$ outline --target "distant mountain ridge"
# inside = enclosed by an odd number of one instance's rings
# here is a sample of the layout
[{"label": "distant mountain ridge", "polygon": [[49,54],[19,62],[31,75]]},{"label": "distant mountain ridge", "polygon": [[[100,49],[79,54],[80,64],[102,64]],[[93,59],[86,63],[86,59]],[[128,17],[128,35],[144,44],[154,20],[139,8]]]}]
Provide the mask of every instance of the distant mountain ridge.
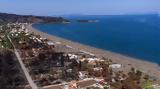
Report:
[{"label": "distant mountain ridge", "polygon": [[42,16],[27,15],[22,15],[12,14],[4,13],[0,13],[0,22],[4,22],[2,23],[6,22],[4,23],[10,23],[8,22],[12,23],[16,22],[27,23],[25,22],[30,23],[59,23],[69,21],[61,17],[56,17]]}]

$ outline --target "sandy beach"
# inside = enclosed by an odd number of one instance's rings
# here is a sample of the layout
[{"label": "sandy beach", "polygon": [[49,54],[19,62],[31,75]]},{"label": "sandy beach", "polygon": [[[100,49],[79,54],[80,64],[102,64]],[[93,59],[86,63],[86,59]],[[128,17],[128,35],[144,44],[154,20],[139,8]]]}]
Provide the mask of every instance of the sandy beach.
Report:
[{"label": "sandy beach", "polygon": [[51,35],[48,34],[40,31],[32,27],[32,25],[28,25],[27,27],[29,31],[33,32],[38,35],[42,35],[40,36],[47,38],[52,41],[55,42],[59,42],[63,44],[68,46],[69,47],[75,49],[73,50],[81,51],[79,50],[89,52],[97,56],[98,57],[102,58],[103,57],[107,58],[112,59],[112,60],[114,63],[118,63],[123,65],[122,69],[123,71],[127,71],[130,70],[131,67],[133,67],[140,70],[144,73],[149,74],[149,75],[154,77],[158,79],[160,79],[160,66],[158,66],[158,64],[153,63],[141,60],[142,59],[138,59],[129,57],[116,53],[100,49],[85,45],[75,42],[68,40],[58,37]]}]

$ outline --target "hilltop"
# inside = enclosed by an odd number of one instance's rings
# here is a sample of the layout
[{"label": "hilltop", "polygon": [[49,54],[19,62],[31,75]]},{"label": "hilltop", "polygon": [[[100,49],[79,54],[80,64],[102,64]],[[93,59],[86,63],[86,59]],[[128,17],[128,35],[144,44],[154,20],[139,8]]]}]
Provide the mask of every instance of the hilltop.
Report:
[{"label": "hilltop", "polygon": [[12,14],[4,13],[0,13],[0,22],[11,23],[19,22],[20,23],[59,23],[69,21],[61,17],[56,17],[42,16],[27,15],[22,15]]}]

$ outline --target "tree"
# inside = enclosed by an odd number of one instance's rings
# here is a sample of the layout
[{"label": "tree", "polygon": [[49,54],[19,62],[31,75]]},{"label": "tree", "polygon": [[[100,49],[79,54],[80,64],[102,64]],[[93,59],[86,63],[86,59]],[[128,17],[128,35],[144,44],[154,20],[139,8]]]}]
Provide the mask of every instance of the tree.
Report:
[{"label": "tree", "polygon": [[110,89],[108,87],[104,87],[103,89]]},{"label": "tree", "polygon": [[38,58],[41,60],[45,59],[45,54],[43,53],[39,53]]},{"label": "tree", "polygon": [[149,75],[145,75],[144,78],[145,80],[149,80]]},{"label": "tree", "polygon": [[137,70],[136,73],[137,76],[140,77],[142,76],[142,72],[139,70]]}]

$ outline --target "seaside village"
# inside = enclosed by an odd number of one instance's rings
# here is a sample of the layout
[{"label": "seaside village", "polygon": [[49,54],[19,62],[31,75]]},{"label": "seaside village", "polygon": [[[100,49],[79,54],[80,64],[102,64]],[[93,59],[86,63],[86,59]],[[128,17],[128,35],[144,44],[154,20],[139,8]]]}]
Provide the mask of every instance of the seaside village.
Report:
[{"label": "seaside village", "polygon": [[[4,50],[8,50],[14,53],[16,49],[16,51],[20,56],[22,63],[20,64],[24,64],[27,71],[33,82],[40,89],[160,89],[160,81],[153,77],[143,73],[137,69],[133,68],[127,73],[123,72],[122,68],[123,66],[122,64],[114,63],[113,64],[112,59],[104,58],[97,58],[94,54],[81,50],[77,51],[69,45],[65,45],[60,42],[55,42],[41,36],[29,30],[27,26],[31,24],[23,23],[9,23],[11,24],[1,25],[0,28],[0,48]],[[6,88],[1,88],[4,87],[4,83],[0,82],[1,89],[32,89],[30,84],[29,84],[24,76],[27,76],[23,72],[25,68],[19,69],[21,71],[16,73],[21,73],[21,77],[18,77],[14,79],[12,78],[13,82],[6,79],[9,77],[2,77],[5,75],[14,75],[13,71],[6,73],[1,73],[6,67],[4,65],[4,69],[0,69],[0,74],[5,74],[0,76],[0,81],[6,80],[5,84],[8,84]],[[17,61],[12,63],[15,65],[20,63]],[[16,56],[14,60],[17,60]],[[16,85],[17,87],[12,88]],[[0,64],[2,61],[0,59]]]}]

